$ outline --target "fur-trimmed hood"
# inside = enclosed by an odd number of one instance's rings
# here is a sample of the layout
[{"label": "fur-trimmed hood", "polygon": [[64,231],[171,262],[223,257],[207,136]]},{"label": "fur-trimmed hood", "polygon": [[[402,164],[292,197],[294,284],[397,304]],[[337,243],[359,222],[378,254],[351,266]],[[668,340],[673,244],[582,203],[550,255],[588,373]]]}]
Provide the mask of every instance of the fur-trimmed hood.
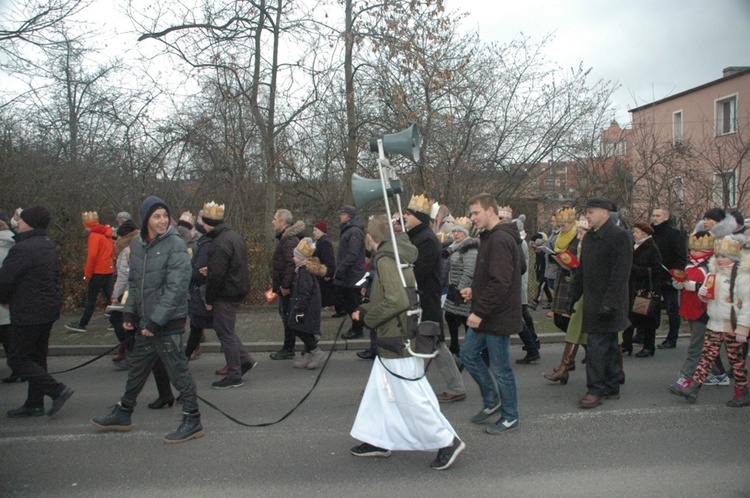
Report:
[{"label": "fur-trimmed hood", "polygon": [[[736,231],[739,227],[739,226],[733,216],[727,215],[723,220],[715,225],[709,232],[717,239],[730,235]],[[705,230],[703,220],[700,220],[696,225],[693,233]]]},{"label": "fur-trimmed hood", "polygon": [[117,258],[123,250],[131,245],[132,240],[139,236],[140,232],[139,230],[135,230],[124,236],[118,238],[115,242],[115,258]]},{"label": "fur-trimmed hood", "polygon": [[454,242],[448,247],[446,249],[448,252],[450,254],[457,251],[461,252],[465,252],[472,248],[479,248],[479,241],[477,238],[467,237],[458,243]]},{"label": "fur-trimmed hood", "polygon": [[281,239],[298,236],[304,231],[306,226],[303,220],[298,220],[286,228],[281,232],[276,234],[277,238]]},{"label": "fur-trimmed hood", "polygon": [[302,262],[299,266],[305,266],[308,271],[312,274],[317,277],[322,278],[326,275],[327,268],[316,256],[310,259]]}]

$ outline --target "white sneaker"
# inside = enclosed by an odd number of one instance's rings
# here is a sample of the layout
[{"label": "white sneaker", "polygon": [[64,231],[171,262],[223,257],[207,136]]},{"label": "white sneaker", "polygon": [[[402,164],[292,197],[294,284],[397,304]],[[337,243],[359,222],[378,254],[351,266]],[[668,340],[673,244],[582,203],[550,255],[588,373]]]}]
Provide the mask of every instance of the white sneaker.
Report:
[{"label": "white sneaker", "polygon": [[709,375],[703,385],[706,386],[727,386],[731,383],[729,378],[727,374],[722,374],[717,376],[713,375]]}]

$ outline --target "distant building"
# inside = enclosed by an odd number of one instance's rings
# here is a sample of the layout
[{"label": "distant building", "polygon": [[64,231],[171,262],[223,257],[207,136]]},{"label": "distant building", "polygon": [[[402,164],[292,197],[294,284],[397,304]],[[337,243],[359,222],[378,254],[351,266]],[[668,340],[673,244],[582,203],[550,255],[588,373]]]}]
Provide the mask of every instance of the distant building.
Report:
[{"label": "distant building", "polygon": [[634,211],[647,211],[658,205],[667,205],[674,211],[682,213],[687,222],[694,223],[709,207],[720,207],[728,211],[738,209],[744,213],[750,213],[750,67],[732,67],[724,69],[722,78],[631,110],[632,126],[629,142],[633,179],[632,205]]}]

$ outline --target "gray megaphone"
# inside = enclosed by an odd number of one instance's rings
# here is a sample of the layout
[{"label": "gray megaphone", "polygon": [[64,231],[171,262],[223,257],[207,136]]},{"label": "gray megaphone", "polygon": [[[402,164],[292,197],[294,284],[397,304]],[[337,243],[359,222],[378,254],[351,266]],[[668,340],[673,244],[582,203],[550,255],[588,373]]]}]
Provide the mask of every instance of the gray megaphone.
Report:
[{"label": "gray megaphone", "polygon": [[395,153],[411,158],[418,163],[420,156],[420,137],[419,130],[416,124],[411,124],[408,128],[400,132],[392,134],[385,134],[380,137],[374,137],[370,139],[370,150],[375,153],[379,152],[377,140],[382,138],[384,153],[387,154]]},{"label": "gray megaphone", "polygon": [[[368,179],[354,173],[351,181],[353,200],[356,207],[361,208],[373,201],[379,200],[383,200],[383,191],[380,179]],[[400,179],[394,178],[389,180],[390,186],[386,190],[388,197],[402,193],[402,185]]]}]

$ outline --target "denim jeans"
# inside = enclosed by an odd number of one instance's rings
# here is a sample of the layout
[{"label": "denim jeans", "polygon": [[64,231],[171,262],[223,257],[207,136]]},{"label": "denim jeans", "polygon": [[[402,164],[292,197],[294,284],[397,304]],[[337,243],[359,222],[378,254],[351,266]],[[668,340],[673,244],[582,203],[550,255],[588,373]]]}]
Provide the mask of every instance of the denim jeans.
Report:
[{"label": "denim jeans", "polygon": [[[483,398],[484,408],[493,408],[501,401],[500,415],[507,420],[516,420],[518,416],[517,392],[515,378],[510,359],[510,337],[486,334],[468,327],[461,350],[460,357],[466,369],[477,383],[479,387]],[[489,354],[489,369],[481,357],[481,353],[486,348]]]},{"label": "denim jeans", "polygon": [[188,367],[188,358],[184,355],[182,341],[181,333],[151,337],[146,337],[140,334],[135,335],[135,343],[132,351],[128,353],[128,361],[130,365],[125,392],[121,399],[121,405],[132,408],[136,406],[136,398],[143,388],[156,362],[160,357],[163,362],[171,382],[178,391],[183,404],[183,412],[196,413],[198,409],[195,384]]}]

